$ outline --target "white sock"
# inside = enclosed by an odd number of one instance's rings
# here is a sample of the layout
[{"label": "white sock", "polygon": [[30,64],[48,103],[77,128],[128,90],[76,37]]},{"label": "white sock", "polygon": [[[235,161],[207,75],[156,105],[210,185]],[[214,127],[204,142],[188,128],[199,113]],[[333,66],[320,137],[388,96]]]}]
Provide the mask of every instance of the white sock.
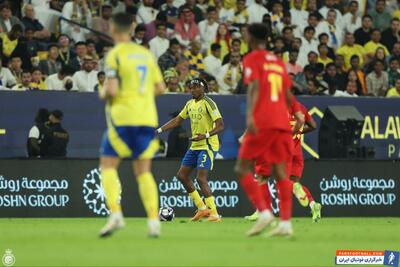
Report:
[{"label": "white sock", "polygon": [[315,203],[314,201],[311,201],[309,205],[311,209],[312,209]]},{"label": "white sock", "polygon": [[110,219],[117,220],[119,220],[123,219],[123,215],[121,211],[117,212],[114,212],[110,214]]},{"label": "white sock", "polygon": [[270,219],[271,218],[275,216],[271,213],[271,211],[267,209],[267,210],[260,212],[259,213],[259,219],[262,220]]},{"label": "white sock", "polygon": [[290,220],[286,220],[284,221],[280,221],[279,226],[285,228],[292,228],[292,225]]}]

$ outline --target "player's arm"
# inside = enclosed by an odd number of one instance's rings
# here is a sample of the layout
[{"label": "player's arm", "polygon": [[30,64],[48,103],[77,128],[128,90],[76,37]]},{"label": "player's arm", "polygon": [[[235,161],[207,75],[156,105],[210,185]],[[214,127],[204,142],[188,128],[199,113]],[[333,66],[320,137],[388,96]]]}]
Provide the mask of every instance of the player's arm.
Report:
[{"label": "player's arm", "polygon": [[247,104],[246,123],[247,131],[251,133],[255,133],[257,130],[255,125],[254,118],[253,116],[257,101],[259,92],[259,85],[258,80],[254,80],[249,83],[248,87],[247,98]]},{"label": "player's arm", "polygon": [[304,114],[300,111],[298,111],[294,113],[295,121],[296,121],[293,129],[293,134],[296,134],[300,132],[300,130],[304,124],[305,123],[304,118]]},{"label": "player's arm", "polygon": [[156,97],[164,94],[166,89],[165,83],[162,81],[163,82],[159,82],[155,84],[155,95]]},{"label": "player's arm", "polygon": [[310,116],[305,122],[305,126],[302,132],[303,134],[311,132],[317,129],[317,125],[314,119]]},{"label": "player's arm", "polygon": [[157,129],[157,133],[159,133],[170,130],[171,129],[175,128],[181,125],[184,120],[179,114],[178,116],[177,116],[169,121],[159,128]]},{"label": "player's arm", "polygon": [[111,51],[108,55],[106,59],[105,70],[106,78],[103,89],[99,91],[99,97],[102,99],[106,99],[115,97],[117,95],[119,88],[118,72],[118,68],[119,62],[116,55],[114,51]]},{"label": "player's arm", "polygon": [[204,139],[208,139],[210,137],[214,135],[216,135],[224,130],[224,123],[222,118],[219,118],[215,120],[215,126],[209,133],[203,134],[196,134],[198,135],[190,140],[192,141],[199,141]]}]

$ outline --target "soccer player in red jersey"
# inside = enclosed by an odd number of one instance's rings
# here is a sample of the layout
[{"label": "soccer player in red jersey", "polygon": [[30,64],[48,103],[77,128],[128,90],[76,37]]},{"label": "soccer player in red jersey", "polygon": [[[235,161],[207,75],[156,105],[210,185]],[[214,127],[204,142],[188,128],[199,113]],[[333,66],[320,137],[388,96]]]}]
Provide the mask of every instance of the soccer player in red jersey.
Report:
[{"label": "soccer player in red jersey", "polygon": [[287,165],[291,163],[293,145],[291,129],[288,116],[288,105],[292,96],[290,92],[291,81],[286,71],[284,63],[274,55],[266,51],[265,46],[268,31],[264,24],[253,24],[248,27],[249,37],[248,43],[252,51],[246,55],[243,61],[244,71],[244,82],[248,87],[248,100],[246,121],[247,131],[239,152],[239,157],[235,169],[240,180],[241,185],[248,196],[252,204],[256,207],[260,214],[256,224],[247,232],[248,236],[259,235],[274,219],[270,205],[271,199],[266,199],[251,170],[254,161],[264,159],[271,166],[271,173],[277,180],[277,187],[279,192],[281,221],[277,227],[271,231],[270,235],[291,235],[293,231],[291,223],[292,203],[292,184],[285,169]]},{"label": "soccer player in red jersey", "polygon": [[[304,161],[302,148],[301,143],[301,135],[315,130],[317,126],[316,123],[308,112],[305,106],[300,103],[299,102],[299,106],[302,114],[304,114],[304,123],[297,133],[293,138],[294,144],[294,150],[291,167],[290,178],[294,182],[293,187],[293,192],[296,197],[299,201],[301,205],[305,207],[309,205],[312,213],[312,218],[314,222],[318,222],[321,218],[321,204],[315,202],[310,192],[306,186],[300,184],[299,182],[302,176],[303,171],[304,167]],[[295,116],[292,116],[291,124],[294,125],[296,122]]]}]

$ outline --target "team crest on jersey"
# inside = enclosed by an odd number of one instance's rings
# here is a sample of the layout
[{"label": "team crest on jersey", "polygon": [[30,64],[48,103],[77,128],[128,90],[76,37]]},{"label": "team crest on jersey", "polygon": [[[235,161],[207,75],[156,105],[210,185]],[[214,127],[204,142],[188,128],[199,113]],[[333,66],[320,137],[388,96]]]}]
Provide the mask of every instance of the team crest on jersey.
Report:
[{"label": "team crest on jersey", "polygon": [[199,107],[198,110],[199,113],[203,112],[202,111],[202,107]]}]

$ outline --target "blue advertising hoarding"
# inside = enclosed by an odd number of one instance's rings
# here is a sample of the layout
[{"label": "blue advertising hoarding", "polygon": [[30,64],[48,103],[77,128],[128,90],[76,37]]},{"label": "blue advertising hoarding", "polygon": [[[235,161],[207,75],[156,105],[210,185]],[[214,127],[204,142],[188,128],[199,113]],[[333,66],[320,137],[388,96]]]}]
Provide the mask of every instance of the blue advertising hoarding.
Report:
[{"label": "blue advertising hoarding", "polygon": [[[104,116],[104,104],[100,101],[95,93],[55,92],[16,92],[2,91],[0,95],[0,157],[26,157],[26,143],[29,130],[33,124],[36,111],[40,108],[59,109],[64,112],[63,126],[70,133],[70,142],[68,146],[68,157],[79,158],[94,158],[98,156],[98,149],[102,135],[106,127]],[[354,105],[366,119],[361,134],[361,145],[375,148],[375,159],[400,159],[400,99],[368,98],[337,98],[325,96],[297,97],[309,110],[315,120],[319,123],[326,108],[332,105]],[[244,131],[245,121],[246,97],[242,95],[226,96],[211,95],[218,106],[224,119],[225,125],[225,131],[220,135],[221,145],[220,155],[224,158],[231,159],[236,157],[239,145],[237,139]],[[189,99],[191,95],[164,95],[157,100],[160,124],[164,123],[171,118],[171,114],[180,110]],[[303,144],[305,158],[318,158],[318,130],[305,136]],[[162,133],[161,138],[166,140],[169,133]],[[184,127],[189,130],[189,123],[185,122]]]}]

